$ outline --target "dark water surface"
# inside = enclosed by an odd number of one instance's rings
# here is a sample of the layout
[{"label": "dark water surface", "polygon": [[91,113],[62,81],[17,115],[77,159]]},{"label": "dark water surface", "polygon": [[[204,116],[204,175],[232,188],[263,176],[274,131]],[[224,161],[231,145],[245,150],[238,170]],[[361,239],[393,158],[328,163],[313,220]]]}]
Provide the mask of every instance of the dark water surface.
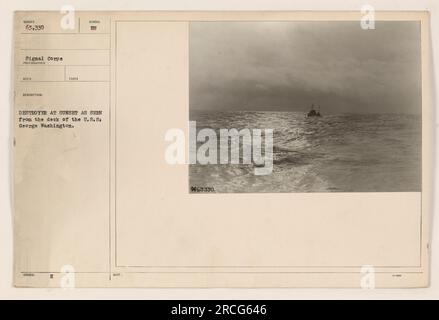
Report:
[{"label": "dark water surface", "polygon": [[230,164],[216,165],[190,165],[190,186],[213,187],[216,192],[404,192],[421,191],[421,117],[417,115],[397,114],[348,114],[328,115],[318,118],[306,118],[303,113],[292,112],[195,112],[191,113],[191,121],[197,121],[197,129],[208,127],[214,129],[274,129],[274,146],[273,151],[274,165],[272,174],[264,176],[255,176],[253,165],[234,165]]}]

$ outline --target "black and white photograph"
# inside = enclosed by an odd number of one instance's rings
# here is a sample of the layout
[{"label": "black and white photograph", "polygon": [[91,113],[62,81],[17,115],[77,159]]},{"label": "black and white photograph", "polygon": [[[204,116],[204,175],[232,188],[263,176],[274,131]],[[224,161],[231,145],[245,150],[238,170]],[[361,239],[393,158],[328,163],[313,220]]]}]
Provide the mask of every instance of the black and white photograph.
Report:
[{"label": "black and white photograph", "polygon": [[431,0],[373,0],[366,3],[344,0],[332,2],[285,1],[285,6],[248,0],[229,3],[192,0],[185,6],[181,0],[173,5],[133,0],[130,6],[97,0],[93,7],[81,0],[66,4],[51,0],[52,5],[35,7],[30,0],[0,1],[0,23],[4,29],[3,54],[3,123],[3,187],[0,220],[0,299],[164,299],[152,305],[165,319],[253,316],[278,319],[286,312],[270,301],[294,299],[422,299],[439,297],[438,276],[438,226],[434,224],[439,194],[436,160],[438,118],[436,102],[439,48],[434,36],[439,33],[439,7]]},{"label": "black and white photograph", "polygon": [[[421,28],[419,21],[376,21],[374,28],[364,28],[359,21],[266,21],[244,22],[191,22],[189,34],[189,93],[190,121],[196,126],[197,138],[195,154],[204,158],[191,163],[189,170],[189,192],[194,193],[216,192],[220,193],[347,192],[421,192],[422,108]],[[233,144],[231,135],[222,140],[221,130],[227,133],[238,133],[239,144]],[[258,137],[260,159],[255,159],[255,133],[260,133]],[[202,133],[203,129],[211,129],[217,137]],[[265,173],[258,174],[255,168],[269,168]],[[234,150],[240,156],[232,162]],[[252,152],[246,159],[245,151]]]}]

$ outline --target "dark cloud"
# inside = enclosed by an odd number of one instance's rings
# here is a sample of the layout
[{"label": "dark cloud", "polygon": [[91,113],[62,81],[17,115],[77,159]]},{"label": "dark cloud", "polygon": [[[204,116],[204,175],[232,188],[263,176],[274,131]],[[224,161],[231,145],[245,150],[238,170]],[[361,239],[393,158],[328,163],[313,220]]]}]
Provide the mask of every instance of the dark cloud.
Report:
[{"label": "dark cloud", "polygon": [[197,22],[190,25],[190,104],[192,109],[200,110],[291,110],[304,111],[313,103],[321,105],[325,112],[368,112],[379,113],[390,112],[419,113],[421,108],[420,24],[413,22],[377,22],[375,30],[362,30],[359,22]]}]

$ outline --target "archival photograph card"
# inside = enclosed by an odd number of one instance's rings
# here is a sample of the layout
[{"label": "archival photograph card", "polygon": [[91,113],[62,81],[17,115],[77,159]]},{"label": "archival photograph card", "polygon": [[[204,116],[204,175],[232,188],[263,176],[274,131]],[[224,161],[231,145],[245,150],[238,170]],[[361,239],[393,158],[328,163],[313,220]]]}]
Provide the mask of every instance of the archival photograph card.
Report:
[{"label": "archival photograph card", "polygon": [[151,12],[58,11],[16,11],[14,25],[13,174],[14,204],[14,286],[19,287],[124,287],[265,288],[296,287],[370,288],[416,288],[429,286],[430,221],[432,194],[433,115],[431,100],[429,16],[427,12]]}]

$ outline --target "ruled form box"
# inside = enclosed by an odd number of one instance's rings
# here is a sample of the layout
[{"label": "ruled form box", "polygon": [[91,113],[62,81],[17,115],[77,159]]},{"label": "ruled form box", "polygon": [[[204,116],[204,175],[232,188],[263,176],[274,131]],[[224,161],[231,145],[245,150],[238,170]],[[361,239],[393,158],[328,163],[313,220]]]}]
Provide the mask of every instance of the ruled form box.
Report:
[{"label": "ruled form box", "polygon": [[65,81],[65,67],[61,66],[21,66],[17,68],[17,81],[24,81],[28,82],[33,81]]},{"label": "ruled form box", "polygon": [[105,66],[67,66],[66,69],[66,81],[110,81],[110,68]]}]

